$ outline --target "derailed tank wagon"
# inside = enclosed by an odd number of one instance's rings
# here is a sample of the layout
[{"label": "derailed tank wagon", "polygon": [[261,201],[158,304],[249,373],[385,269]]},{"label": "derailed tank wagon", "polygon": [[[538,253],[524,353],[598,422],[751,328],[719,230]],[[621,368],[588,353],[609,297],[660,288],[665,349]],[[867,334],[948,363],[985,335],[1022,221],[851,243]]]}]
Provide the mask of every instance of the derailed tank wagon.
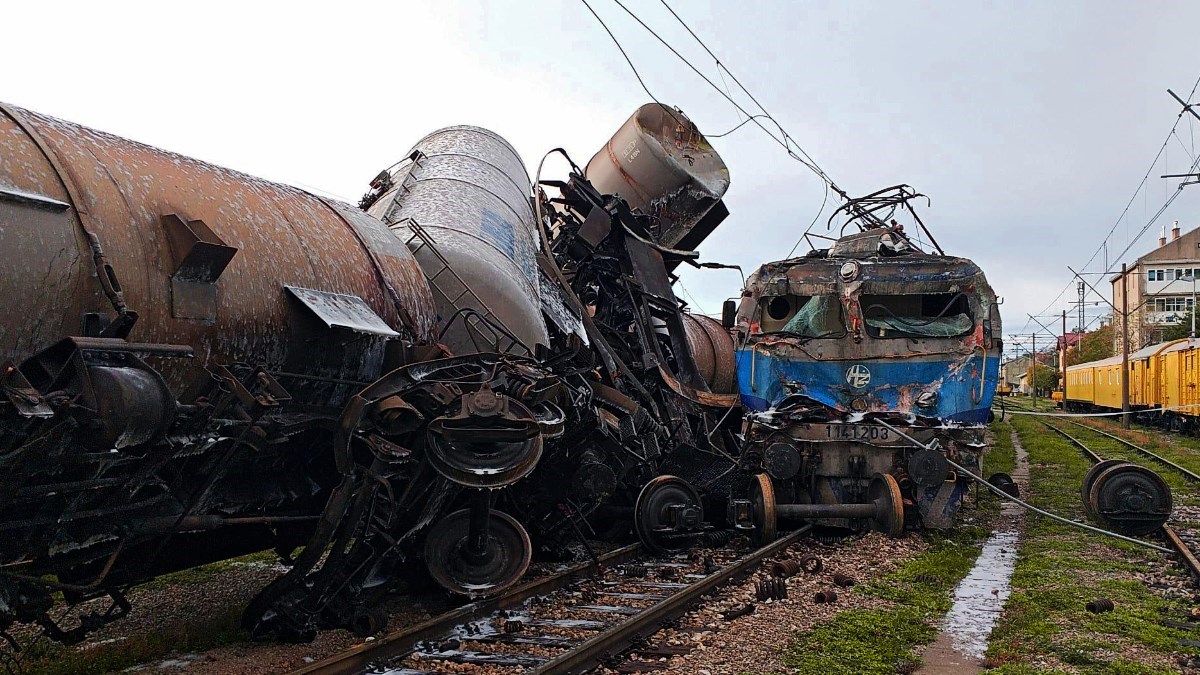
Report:
[{"label": "derailed tank wagon", "polygon": [[[247,612],[247,626],[261,633],[302,636],[321,626],[379,627],[366,590],[387,585],[398,559],[417,558],[430,532],[454,539],[469,509],[480,504],[463,485],[476,475],[491,490],[508,485],[531,471],[542,451],[543,436],[556,434],[556,380],[550,372],[517,355],[450,359],[437,342],[438,317],[427,280],[408,248],[381,222],[354,207],[13,107],[0,112],[0,208],[8,317],[0,326],[4,385],[0,408],[0,631],[15,621],[38,622],[56,639],[72,641],[129,610],[122,589],[163,573],[274,546],[293,564],[292,572],[264,592]],[[525,532],[510,516],[490,508],[474,509],[468,530],[496,532],[442,562],[446,569],[462,558],[501,560],[494,578],[518,578],[530,553]],[[109,595],[113,606],[69,628],[57,626],[48,615],[55,591],[72,601]],[[464,468],[455,465],[463,442],[481,457]],[[397,555],[380,555],[381,540]]]}]

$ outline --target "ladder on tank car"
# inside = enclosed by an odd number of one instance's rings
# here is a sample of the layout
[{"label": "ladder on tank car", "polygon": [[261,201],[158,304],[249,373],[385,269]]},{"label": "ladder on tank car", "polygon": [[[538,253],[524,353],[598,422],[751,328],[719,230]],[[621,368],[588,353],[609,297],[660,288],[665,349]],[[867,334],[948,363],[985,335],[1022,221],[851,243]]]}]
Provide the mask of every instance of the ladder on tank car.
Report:
[{"label": "ladder on tank car", "polygon": [[[427,249],[441,267],[433,274],[422,265],[423,270],[432,290],[442,297],[454,311],[446,320],[442,333],[456,320],[461,320],[474,347],[481,352],[494,351],[500,353],[522,353],[527,356],[532,356],[532,351],[524,345],[485,302],[473,291],[463,278],[454,271],[436,245],[430,233],[412,218],[405,218],[387,226],[393,231],[408,228],[411,234],[404,242],[415,258],[422,249]],[[437,279],[447,273],[463,289],[452,298],[435,283]],[[484,311],[481,312],[459,303],[465,298]]]}]

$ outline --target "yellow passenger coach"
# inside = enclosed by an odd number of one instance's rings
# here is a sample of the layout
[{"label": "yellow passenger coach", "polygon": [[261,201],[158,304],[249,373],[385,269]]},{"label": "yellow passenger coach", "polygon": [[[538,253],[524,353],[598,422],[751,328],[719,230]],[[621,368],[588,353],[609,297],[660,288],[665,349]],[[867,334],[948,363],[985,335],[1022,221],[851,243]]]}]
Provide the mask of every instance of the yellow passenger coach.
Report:
[{"label": "yellow passenger coach", "polygon": [[[1147,346],[1129,355],[1129,405],[1139,422],[1165,426],[1180,431],[1200,428],[1200,339],[1183,339]],[[1066,376],[1065,410],[1079,412],[1097,412],[1118,411],[1122,410],[1122,357],[1115,357],[1068,366]]]}]

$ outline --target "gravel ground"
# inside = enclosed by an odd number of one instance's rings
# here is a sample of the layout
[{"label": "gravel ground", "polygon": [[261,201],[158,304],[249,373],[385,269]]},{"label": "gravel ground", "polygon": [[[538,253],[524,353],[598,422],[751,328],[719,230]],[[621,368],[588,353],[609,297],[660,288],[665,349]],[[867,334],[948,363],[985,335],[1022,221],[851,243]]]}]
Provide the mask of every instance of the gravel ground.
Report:
[{"label": "gravel ground", "polygon": [[[129,615],[90,635],[83,644],[60,650],[54,659],[28,665],[25,672],[37,672],[67,660],[91,661],[102,652],[129,650],[153,637],[167,634],[183,643],[174,649],[148,649],[150,653],[163,654],[125,670],[129,672],[201,675],[250,675],[285,672],[328,657],[365,641],[344,630],[322,631],[312,643],[297,645],[240,641],[233,623],[251,598],[269,583],[288,570],[263,554],[173,574],[127,593],[133,608]],[[395,631],[451,609],[456,602],[445,594],[427,588],[419,593],[393,595],[385,602],[391,614],[388,631]],[[38,636],[39,628],[19,624],[12,632],[21,644],[49,643]],[[74,626],[73,613],[103,611],[108,602],[97,600],[79,606],[61,622],[67,627]],[[561,563],[532,564],[527,577],[540,576],[561,567]],[[189,650],[186,643],[211,645],[214,641],[227,643],[216,647]],[[594,546],[600,554],[616,546],[602,543]],[[71,672],[100,672],[92,666],[85,665]]]},{"label": "gravel ground", "polygon": [[[661,672],[683,675],[728,675],[782,670],[782,654],[797,632],[807,630],[846,609],[865,609],[881,606],[887,602],[833,586],[832,574],[839,571],[865,583],[894,570],[928,547],[920,537],[911,535],[894,541],[876,532],[835,546],[825,546],[802,541],[789,551],[793,557],[816,555],[824,561],[823,572],[813,575],[800,574],[787,579],[788,597],[780,601],[756,602],[754,596],[755,583],[767,575],[760,571],[742,583],[728,586],[718,593],[704,607],[685,615],[678,628],[661,631],[650,641],[652,645],[691,645],[693,650],[684,655],[658,658],[668,666]],[[752,614],[729,621],[722,619],[723,612],[754,602],[757,610]],[[813,597],[817,591],[837,590],[839,597],[836,604],[817,604]]]}]

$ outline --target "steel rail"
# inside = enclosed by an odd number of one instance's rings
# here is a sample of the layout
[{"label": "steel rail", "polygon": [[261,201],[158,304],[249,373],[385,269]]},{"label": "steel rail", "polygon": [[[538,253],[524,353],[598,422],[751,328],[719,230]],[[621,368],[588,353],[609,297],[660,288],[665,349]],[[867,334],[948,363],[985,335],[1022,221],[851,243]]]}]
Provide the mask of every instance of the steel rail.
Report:
[{"label": "steel rail", "polygon": [[[410,653],[419,642],[441,637],[456,626],[485,617],[494,612],[516,606],[529,598],[550,593],[568,586],[578,575],[598,570],[596,562],[586,562],[575,565],[546,577],[522,584],[493,598],[484,599],[460,607],[413,626],[394,632],[374,641],[356,646],[320,661],[292,671],[292,675],[340,675],[363,672],[378,662]],[[616,565],[631,559],[641,552],[641,544],[633,544],[599,556],[600,565]]]},{"label": "steel rail", "polygon": [[1100,463],[1104,459],[1080,441],[1073,437],[1063,430],[1047,422],[1042,422],[1043,425],[1061,435],[1082,450],[1095,463]]},{"label": "steel rail", "polygon": [[1156,460],[1174,469],[1193,481],[1200,482],[1200,475],[1172,461],[1134,443],[1121,437],[1082,423],[1066,420],[1070,423],[1087,429],[1091,431],[1116,441],[1124,445]]},{"label": "steel rail", "polygon": [[[1200,562],[1183,540],[1179,536],[1174,528],[1164,524],[1161,529],[1170,546],[1188,568],[1194,585],[1200,581]],[[1070,423],[1084,428],[1121,443],[1131,448],[1160,461],[1172,467],[1193,480],[1200,481],[1200,476],[1181,466],[1131,442],[1120,437],[1081,423],[1066,420]],[[1083,443],[1072,437],[1062,430],[1046,422],[1041,423],[1062,435],[1082,449],[1098,463],[1102,461],[1099,455],[1089,449]]]},{"label": "steel rail", "polygon": [[1195,586],[1200,580],[1200,560],[1198,560],[1186,544],[1179,536],[1173,527],[1163,525],[1162,531],[1172,546],[1189,569],[1192,582]]},{"label": "steel rail", "polygon": [[585,672],[622,652],[637,639],[647,637],[661,629],[663,622],[682,614],[699,599],[735,577],[750,571],[764,559],[792,545],[813,528],[811,524],[805,526],[763,547],[663,600],[597,635],[569,651],[543,664],[532,672],[536,674],[578,673]]}]

